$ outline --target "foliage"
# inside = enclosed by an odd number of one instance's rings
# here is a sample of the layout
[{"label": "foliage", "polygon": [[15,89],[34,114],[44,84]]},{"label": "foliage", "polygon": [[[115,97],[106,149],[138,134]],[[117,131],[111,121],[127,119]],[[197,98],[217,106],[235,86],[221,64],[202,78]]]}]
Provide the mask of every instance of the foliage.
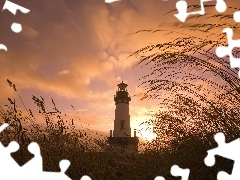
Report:
[{"label": "foliage", "polygon": [[[154,117],[145,123],[154,126],[154,130],[158,137],[153,141],[148,143],[148,149],[156,149],[169,148],[173,142],[180,143],[184,137],[191,135],[197,136],[204,140],[211,138],[215,132],[222,131],[231,139],[239,137],[240,133],[239,128],[240,121],[239,120],[240,81],[236,69],[230,69],[229,59],[216,57],[215,48],[221,45],[227,46],[227,39],[225,34],[221,33],[225,27],[231,27],[238,34],[239,24],[232,22],[232,11],[231,14],[207,14],[204,16],[193,16],[189,18],[186,23],[176,22],[175,23],[161,24],[161,29],[137,31],[136,34],[145,32],[160,33],[162,38],[159,43],[147,45],[133,53],[128,57],[135,57],[140,59],[136,66],[142,65],[151,67],[150,71],[140,78],[141,82],[140,86],[145,89],[145,93],[140,94],[141,99],[153,99],[158,100],[160,111],[156,113]],[[195,5],[187,7],[189,11],[199,8],[201,8]],[[236,58],[239,52],[238,49],[234,49],[233,54]],[[229,9],[235,12],[236,8],[229,7]],[[213,4],[204,7],[209,7],[214,8]]]},{"label": "foliage", "polygon": [[[71,164],[66,174],[73,179],[80,179],[80,177],[87,174],[94,180],[99,179],[148,179],[150,176],[153,180],[159,170],[156,168],[152,168],[151,164],[153,160],[158,164],[157,160],[152,156],[145,156],[143,153],[138,156],[134,156],[126,154],[117,154],[113,152],[104,152],[106,145],[106,140],[100,137],[96,138],[84,131],[84,129],[76,129],[74,119],[67,120],[67,116],[62,114],[57,108],[55,103],[52,99],[53,111],[48,111],[43,97],[32,96],[32,99],[39,109],[39,114],[43,117],[45,124],[39,124],[39,117],[35,115],[31,109],[27,109],[20,95],[18,94],[26,112],[22,112],[18,107],[16,101],[8,98],[10,105],[1,106],[0,117],[1,124],[5,122],[11,124],[0,135],[1,143],[6,146],[13,140],[17,141],[21,148],[11,156],[21,165],[27,163],[33,156],[28,152],[27,147],[33,141],[37,142],[40,146],[43,159],[43,167],[45,171],[59,171],[58,165],[61,159],[66,159],[70,160]],[[18,92],[15,85],[8,79],[8,83],[17,94]],[[95,148],[96,144],[100,150]]]},{"label": "foliage", "polygon": [[[0,117],[1,123],[6,123],[11,124],[1,134],[1,142],[5,145],[14,140],[18,142],[22,148],[14,155],[20,165],[25,164],[32,156],[28,152],[27,147],[29,143],[34,141],[38,143],[41,148],[45,166],[51,169],[52,166],[58,165],[58,163],[63,157],[68,156],[68,157],[77,152],[79,153],[84,152],[99,151],[103,151],[106,146],[106,138],[101,135],[97,139],[91,135],[94,134],[82,126],[81,129],[76,129],[75,123],[73,119],[68,119],[66,114],[63,115],[57,108],[53,99],[52,100],[53,107],[53,111],[48,111],[48,108],[46,107],[44,98],[40,96],[40,98],[32,95],[32,99],[38,108],[39,109],[39,113],[42,117],[45,123],[45,124],[40,123],[39,116],[35,115],[31,109],[27,110],[27,109],[18,92],[15,85],[9,80],[7,80],[8,83],[14,90],[18,95],[22,103],[25,108],[25,112],[18,108],[15,100],[8,98],[10,105],[1,106]],[[26,154],[25,158],[23,158],[23,154]]]},{"label": "foliage", "polygon": [[[146,124],[154,126],[154,131],[158,136],[153,141],[140,144],[145,147],[144,153],[134,156],[104,152],[106,145],[106,138],[95,138],[82,129],[76,129],[74,119],[69,119],[58,110],[53,99],[53,111],[48,111],[44,98],[33,95],[32,99],[37,106],[45,124],[36,123],[39,117],[34,114],[31,109],[27,109],[14,84],[8,79],[8,83],[17,94],[25,109],[23,113],[16,105],[16,100],[8,99],[10,104],[0,107],[0,117],[1,123],[5,122],[10,124],[10,127],[3,131],[0,135],[1,142],[5,145],[15,139],[20,145],[20,150],[13,155],[20,165],[24,164],[32,157],[27,150],[27,145],[34,140],[40,145],[43,158],[43,166],[46,171],[59,171],[58,163],[62,159],[69,159],[72,163],[66,174],[73,179],[79,179],[83,175],[87,174],[93,179],[133,179],[154,179],[158,174],[168,179],[176,179],[170,175],[170,169],[173,164],[178,164],[181,168],[191,168],[190,179],[216,179],[217,172],[222,169],[230,173],[232,162],[217,157],[216,167],[206,168],[203,162],[207,150],[217,145],[212,139],[214,133],[221,130],[225,132],[229,140],[239,136],[239,96],[240,90],[236,70],[230,68],[228,60],[217,57],[213,51],[219,44],[226,45],[226,39],[223,34],[219,35],[215,31],[229,25],[237,32],[238,26],[229,23],[230,15],[214,15],[210,14],[204,17],[195,17],[199,19],[205,18],[211,21],[216,18],[222,20],[220,24],[204,23],[173,23],[164,29],[152,30],[143,30],[154,33],[163,32],[165,37],[177,35],[177,38],[173,38],[168,41],[147,46],[133,53],[130,57],[146,54],[137,65],[153,66],[150,72],[141,78],[142,82],[140,86],[145,87],[146,93],[140,95],[142,99],[151,98],[159,100],[159,107],[166,110],[157,112]],[[189,8],[197,8],[195,5]],[[232,52],[237,55],[238,51]]]},{"label": "foliage", "polygon": [[[58,165],[61,159],[70,159],[71,165],[66,173],[71,179],[80,179],[80,177],[87,174],[94,180],[100,179],[111,180],[117,180],[126,179],[137,180],[154,179],[158,174],[169,179],[176,179],[170,173],[170,169],[172,165],[177,163],[182,167],[192,167],[191,176],[196,177],[215,177],[219,166],[213,169],[207,170],[205,165],[203,165],[203,159],[206,154],[206,150],[210,148],[209,144],[203,144],[201,140],[194,138],[185,138],[184,143],[174,145],[175,151],[164,151],[156,152],[154,148],[146,150],[145,152],[134,156],[127,154],[117,154],[113,152],[99,152],[99,150],[94,148],[90,148],[93,143],[98,144],[100,148],[105,149],[106,141],[100,137],[95,139],[81,130],[76,130],[72,119],[66,122],[66,115],[62,117],[53,100],[53,112],[48,112],[43,97],[38,98],[33,95],[33,99],[40,111],[38,112],[43,116],[46,125],[37,124],[37,118],[30,109],[24,113],[19,110],[15,100],[9,99],[10,105],[1,108],[1,123],[6,122],[11,125],[1,133],[0,139],[3,144],[7,146],[10,141],[15,140],[20,144],[20,150],[13,154],[13,158],[21,165],[25,164],[32,156],[27,149],[28,144],[33,141],[37,142],[40,146],[43,159],[43,167],[45,171],[59,171]],[[224,162],[224,170],[231,168],[231,162]],[[145,146],[142,142],[139,146]],[[17,91],[15,85],[13,89]],[[190,150],[189,154],[186,149]],[[188,161],[187,157],[192,161]],[[57,118],[55,120],[55,114]]]}]

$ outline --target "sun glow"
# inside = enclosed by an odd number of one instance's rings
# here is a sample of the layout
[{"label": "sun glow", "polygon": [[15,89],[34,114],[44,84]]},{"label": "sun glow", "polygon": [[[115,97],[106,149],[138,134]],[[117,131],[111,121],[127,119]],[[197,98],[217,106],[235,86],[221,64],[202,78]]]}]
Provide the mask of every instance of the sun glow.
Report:
[{"label": "sun glow", "polygon": [[155,138],[156,138],[157,135],[155,134],[153,130],[153,126],[149,125],[147,125],[143,124],[139,126],[138,132],[141,138],[142,137],[144,140],[151,141]]}]

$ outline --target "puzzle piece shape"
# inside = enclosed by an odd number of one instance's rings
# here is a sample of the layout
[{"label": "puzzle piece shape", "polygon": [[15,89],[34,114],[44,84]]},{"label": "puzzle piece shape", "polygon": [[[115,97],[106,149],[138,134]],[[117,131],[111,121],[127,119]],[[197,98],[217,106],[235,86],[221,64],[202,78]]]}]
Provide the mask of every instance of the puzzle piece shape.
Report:
[{"label": "puzzle piece shape", "polygon": [[[238,40],[234,40],[232,39],[233,35],[233,30],[230,28],[225,28],[222,32],[226,33],[228,42],[228,46],[227,47],[221,46],[217,47],[216,50],[216,55],[221,58],[227,55],[228,55],[230,60],[230,64],[231,68],[240,68],[240,58],[235,58],[232,53],[232,50],[236,47],[240,47],[240,39]],[[240,76],[240,71],[238,74],[239,78]]]},{"label": "puzzle piece shape", "polygon": [[188,169],[183,169],[181,168],[177,165],[173,165],[171,168],[171,174],[176,177],[180,176],[183,178],[180,180],[188,180],[190,172],[191,171],[187,168]]},{"label": "puzzle piece shape", "polygon": [[1,125],[0,128],[0,132],[4,131],[3,130],[9,126],[9,124],[7,123],[5,123]]},{"label": "puzzle piece shape", "polygon": [[19,149],[19,145],[16,141],[12,141],[12,143],[11,141],[7,147],[4,147],[1,142],[0,143],[0,161],[3,161],[8,163],[6,164],[1,164],[0,162],[0,169],[6,171],[8,171],[8,168],[14,168],[19,167],[19,166],[15,160],[11,157],[11,153],[15,152]]},{"label": "puzzle piece shape", "polygon": [[18,10],[25,14],[30,12],[30,10],[21,6],[11,2],[11,1],[6,0],[2,10],[9,10],[12,14],[16,15],[17,10]]},{"label": "puzzle piece shape", "polygon": [[[18,10],[23,13],[25,14],[30,12],[30,10],[19,5],[11,2],[11,1],[6,0],[5,2],[2,10],[7,10],[11,12],[12,14],[16,15],[17,10]],[[22,25],[18,23],[14,22],[11,26],[11,30],[16,33],[20,33],[22,30]],[[0,44],[0,50],[4,50],[7,51],[7,49],[6,45],[2,44]]]},{"label": "puzzle piece shape", "polygon": [[81,180],[91,180],[91,178],[89,176],[85,175],[83,176],[82,176]]},{"label": "puzzle piece shape", "polygon": [[20,33],[22,31],[22,27],[21,24],[17,23],[13,23],[11,26],[12,31],[16,33]]},{"label": "puzzle piece shape", "polygon": [[105,0],[105,3],[110,3],[120,1],[122,0]]},{"label": "puzzle piece shape", "polygon": [[155,180],[165,180],[165,178],[161,176],[158,176],[153,179]]},{"label": "puzzle piece shape", "polygon": [[218,147],[207,151],[208,154],[204,160],[204,163],[208,166],[213,166],[215,163],[215,155],[218,155],[234,161],[234,163],[232,173],[231,175],[223,171],[220,171],[217,176],[218,180],[227,180],[225,179],[231,180],[235,180],[239,179],[240,175],[240,157],[239,153],[240,145],[240,138],[228,143],[225,142],[225,137],[223,133],[217,133],[214,137],[215,141],[218,143]]},{"label": "puzzle piece shape", "polygon": [[[34,157],[21,167],[18,164],[11,156],[11,153],[15,152],[19,149],[19,145],[16,141],[12,141],[7,147],[4,147],[0,141],[0,165],[1,177],[8,177],[8,179],[22,179],[27,180],[38,179],[51,180],[55,179],[62,180],[71,180],[65,173],[67,169],[70,165],[70,161],[66,160],[61,160],[59,164],[60,170],[60,172],[44,172],[43,170],[42,163],[42,159],[39,145],[35,142],[30,143],[28,146],[28,151],[34,155]],[[5,128],[9,126],[9,124],[5,123],[0,126],[0,132],[2,132]],[[85,175],[80,179],[83,180],[91,180],[91,178],[90,177]]]},{"label": "puzzle piece shape", "polygon": [[[1,177],[8,177],[8,179],[15,179],[18,177],[15,175],[20,173],[20,167],[16,161],[11,157],[11,153],[16,152],[19,148],[19,146],[17,142],[15,141],[11,141],[7,147],[5,147],[3,146],[1,142],[0,143],[0,163]],[[13,172],[15,173],[12,173]]]},{"label": "puzzle piece shape", "polygon": [[[21,167],[18,164],[11,156],[11,153],[15,152],[19,149],[19,145],[16,141],[12,141],[7,147],[4,147],[0,141],[0,162],[1,176],[5,177],[6,176],[10,178],[8,179],[17,179],[20,177],[24,179],[35,179],[36,176],[41,175],[42,171],[43,171],[42,164],[42,158],[40,154],[40,149],[37,143],[33,142],[29,144],[28,148],[29,152],[33,154],[35,158],[33,158]],[[0,128],[0,132],[7,127],[7,124],[3,124]]]},{"label": "puzzle piece shape", "polygon": [[[188,169],[183,169],[181,168],[177,165],[173,165],[171,168],[170,173],[171,171],[172,176],[178,177],[180,176],[183,178],[180,180],[188,180],[190,172],[191,171],[187,168]],[[165,180],[165,178],[161,176],[156,176],[154,180]]]},{"label": "puzzle piece shape", "polygon": [[[9,10],[12,14],[16,15],[17,10],[21,11],[21,12],[26,14],[26,13],[30,12],[30,10],[21,6],[11,2],[7,0],[6,1],[4,5],[2,10]],[[22,27],[21,24],[17,23],[13,23],[11,27],[12,31],[16,33],[18,33],[22,31]]]},{"label": "puzzle piece shape", "polygon": [[42,158],[41,156],[40,149],[39,145],[35,142],[31,142],[28,146],[28,150],[32,155],[33,153],[34,157],[21,167],[21,170],[22,172],[28,174],[26,173],[36,174],[43,171],[42,162]]},{"label": "puzzle piece shape", "polygon": [[3,44],[0,44],[0,50],[4,50],[7,51],[7,47]]},{"label": "puzzle piece shape", "polygon": [[65,173],[67,169],[70,165],[70,162],[67,160],[62,160],[59,162],[60,172],[44,172],[41,174],[41,178],[44,179],[50,180],[54,179],[63,180],[72,180],[66,175],[65,174]]},{"label": "puzzle piece shape", "polygon": [[240,22],[240,11],[236,11],[233,15],[234,21],[238,23]]},{"label": "puzzle piece shape", "polygon": [[[188,6],[186,1],[185,0],[181,0],[176,3],[176,9],[178,10],[178,14],[174,14],[174,16],[182,22],[185,22],[187,17],[190,15],[194,15],[196,14],[203,15],[205,14],[204,3],[205,2],[210,1],[214,1],[212,0],[200,0],[201,11],[200,9],[200,11],[190,12],[188,14],[187,10]],[[227,7],[225,1],[223,0],[216,0],[217,2],[216,1],[216,5],[215,7],[218,12],[222,12],[226,11]]]}]

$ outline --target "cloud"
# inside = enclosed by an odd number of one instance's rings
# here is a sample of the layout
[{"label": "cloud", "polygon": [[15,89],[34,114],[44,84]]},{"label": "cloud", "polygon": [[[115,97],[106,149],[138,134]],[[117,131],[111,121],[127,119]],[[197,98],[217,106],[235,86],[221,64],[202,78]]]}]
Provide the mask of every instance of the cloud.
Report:
[{"label": "cloud", "polygon": [[32,39],[36,38],[40,35],[38,31],[34,29],[29,26],[25,26],[24,29],[24,30],[21,35],[22,35],[27,38]]},{"label": "cloud", "polygon": [[62,70],[61,72],[60,70],[58,74],[61,75],[69,74],[69,70]]},{"label": "cloud", "polygon": [[[12,79],[20,87],[34,88],[56,93],[60,96],[82,98],[86,96],[86,90],[93,79],[97,77],[106,81],[110,84],[116,83],[119,74],[130,68],[135,64],[137,60],[124,60],[135,48],[131,44],[139,44],[139,48],[143,38],[139,39],[137,37],[125,36],[128,34],[146,26],[147,21],[149,21],[147,11],[150,9],[143,9],[139,3],[131,2],[122,2],[117,5],[94,2],[94,7],[92,2],[78,2],[56,1],[49,3],[47,0],[40,3],[36,2],[26,3],[25,6],[32,10],[29,15],[21,16],[19,19],[23,26],[23,30],[21,34],[10,38],[9,36],[4,38],[10,48],[7,54],[0,54],[2,66],[1,71],[1,77],[7,77]],[[138,23],[144,17],[143,25]],[[135,8],[131,8],[134,3]],[[155,24],[154,20],[150,21]],[[149,8],[153,8],[153,4]],[[12,41],[13,37],[16,40]]]},{"label": "cloud", "polygon": [[[171,21],[176,21],[175,17],[171,14],[163,16],[163,14],[175,8],[175,3],[156,0],[149,0],[146,4],[146,0],[122,0],[121,2],[108,4],[98,0],[88,1],[73,1],[61,0],[51,1],[43,0],[37,1],[25,2],[21,5],[31,10],[29,14],[13,16],[4,11],[0,13],[1,33],[0,43],[4,43],[8,48],[8,52],[0,51],[0,85],[1,89],[0,98],[1,103],[8,97],[14,96],[5,83],[7,78],[15,83],[20,93],[27,89],[33,92],[42,92],[49,96],[56,95],[62,99],[62,104],[67,104],[68,100],[77,104],[80,102],[85,103],[86,107],[99,114],[89,116],[88,112],[83,112],[87,116],[81,115],[87,120],[97,127],[100,126],[101,122],[112,123],[110,118],[113,118],[114,108],[113,96],[116,90],[116,86],[122,79],[129,84],[129,92],[133,95],[144,90],[136,87],[140,83],[136,80],[146,74],[147,68],[132,68],[140,59],[132,57],[125,59],[136,50],[152,43],[168,40],[169,37],[163,36],[162,32],[154,33],[145,32],[129,35],[132,33],[141,30],[162,28],[158,26]],[[150,110],[153,106],[147,102],[137,105],[132,100],[131,105],[133,109],[131,117],[140,117],[139,112]],[[14,20],[22,24],[23,30],[20,34],[12,33],[9,27]]]}]

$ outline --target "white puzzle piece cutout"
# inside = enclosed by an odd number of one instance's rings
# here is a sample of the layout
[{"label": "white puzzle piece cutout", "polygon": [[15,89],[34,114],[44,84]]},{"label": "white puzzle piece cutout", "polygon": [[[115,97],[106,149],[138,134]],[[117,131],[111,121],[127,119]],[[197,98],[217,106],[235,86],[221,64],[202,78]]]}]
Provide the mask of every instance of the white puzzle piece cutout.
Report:
[{"label": "white puzzle piece cutout", "polygon": [[21,176],[22,173],[21,168],[17,162],[12,158],[11,153],[16,152],[19,148],[19,146],[17,142],[13,141],[12,142],[11,141],[7,147],[4,147],[1,142],[0,143],[0,161],[1,177],[8,177],[7,179],[11,180],[18,179],[24,176]]},{"label": "white puzzle piece cutout", "polygon": [[[30,10],[19,5],[11,2],[11,1],[6,0],[3,7],[2,12],[3,10],[7,10],[9,11],[13,14],[16,15],[17,11],[18,10],[23,13],[25,14],[30,12]],[[11,26],[11,30],[15,33],[20,33],[22,30],[22,25],[18,23],[14,22]],[[0,44],[0,50],[4,50],[7,51],[7,49],[6,45],[2,44]]]},{"label": "white puzzle piece cutout", "polygon": [[[236,40],[231,39],[233,38],[233,30],[230,28],[226,28],[221,32],[226,33],[228,42],[228,46],[227,47],[223,46],[220,46],[216,48],[216,55],[221,58],[228,55],[230,60],[230,64],[231,68],[240,68],[240,58],[235,58],[232,53],[232,50],[236,47],[240,47],[240,39]],[[240,71],[238,74],[239,78],[240,76]]]},{"label": "white puzzle piece cutout", "polygon": [[[30,10],[21,6],[11,2],[7,0],[6,0],[2,10],[7,10],[11,12],[12,14],[16,15],[17,10],[21,11],[22,13],[26,13],[25,14],[30,12]],[[13,32],[18,33],[22,31],[22,27],[21,24],[16,23],[14,22],[11,27],[11,28]]]},{"label": "white puzzle piece cutout", "polygon": [[[215,0],[200,0],[200,2],[201,10],[199,11],[191,12],[187,12],[187,8],[188,8],[187,2],[185,0],[181,0],[176,3],[176,9],[178,10],[178,14],[174,14],[174,16],[182,22],[185,22],[187,17],[190,15],[194,15],[196,14],[203,15],[205,14],[204,3],[204,2],[215,1]],[[216,6],[215,7],[218,12],[222,12],[226,11],[227,7],[225,1],[223,0],[216,0]]]},{"label": "white puzzle piece cutout", "polygon": [[105,0],[105,3],[111,3],[119,1],[122,1],[120,0]]},{"label": "white puzzle piece cutout", "polygon": [[9,126],[9,124],[7,123],[5,123],[1,125],[0,128],[0,132],[1,132]]},{"label": "white puzzle piece cutout", "polygon": [[70,162],[67,160],[61,160],[59,164],[60,169],[60,173],[56,172],[43,172],[43,174],[42,178],[44,178],[46,180],[58,179],[59,180],[72,180],[66,175],[65,174],[66,171],[70,165]]},{"label": "white puzzle piece cutout", "polygon": [[222,133],[217,133],[214,137],[214,138],[218,145],[218,147],[207,151],[208,155],[207,156],[204,160],[204,163],[208,166],[213,166],[215,163],[215,155],[219,155],[220,156],[234,161],[234,163],[232,173],[231,175],[225,172],[221,171],[218,173],[217,178],[219,180],[239,180],[240,176],[240,156],[239,152],[240,148],[240,138],[237,139],[228,143],[225,142],[225,135]]},{"label": "white puzzle piece cutout", "polygon": [[233,15],[234,21],[238,23],[240,22],[240,11],[236,11]]},{"label": "white puzzle piece cutout", "polygon": [[165,178],[161,176],[158,176],[153,179],[155,180],[165,180]]},{"label": "white puzzle piece cutout", "polygon": [[[222,32],[227,34],[228,45],[227,47],[221,46],[216,49],[216,55],[221,58],[228,55],[230,59],[230,64],[231,68],[240,68],[240,58],[235,58],[232,53],[232,50],[237,47],[239,48],[240,46],[240,39],[238,40],[233,40],[233,30],[230,28],[224,28]],[[176,7],[178,11],[178,14],[174,14],[174,16],[182,22],[185,22],[187,17],[190,15],[198,14],[201,15],[205,14],[204,3],[205,2],[210,1],[214,1],[212,0],[200,0],[201,11],[189,12],[188,14],[187,10],[188,6],[186,1],[184,0],[180,0],[176,3]],[[226,4],[224,0],[213,0],[216,1],[216,7],[215,5],[216,10],[220,13],[224,12],[227,8]],[[234,21],[238,23],[240,22],[240,11],[236,11],[233,15]],[[238,73],[239,79],[240,77],[240,69]]]},{"label": "white puzzle piece cutout", "polygon": [[21,24],[17,23],[13,23],[11,26],[12,31],[16,33],[20,33],[22,31],[22,27]]},{"label": "white puzzle piece cutout", "polygon": [[[43,166],[41,153],[39,145],[35,142],[30,143],[28,146],[28,151],[34,155],[34,157],[25,164],[23,166],[19,166],[17,162],[12,158],[11,153],[15,152],[19,149],[19,145],[17,142],[13,141],[6,147],[4,147],[0,141],[0,163],[1,177],[8,177],[9,180],[20,179],[29,180],[38,179],[51,180],[55,179],[62,180],[71,180],[65,173],[68,168],[70,165],[70,161],[66,160],[62,160],[60,161],[59,166],[61,171],[59,172],[44,172],[43,170]],[[0,132],[1,132],[10,125],[6,123],[0,126]],[[91,178],[90,177],[85,175],[80,179],[83,180],[91,180]]]},{"label": "white puzzle piece cutout", "polygon": [[181,168],[177,165],[173,165],[171,168],[171,174],[176,177],[182,176],[181,177],[183,178],[180,180],[188,180],[190,172],[190,169],[186,168],[188,169],[183,169]]},{"label": "white puzzle piece cutout", "polygon": [[[173,165],[171,168],[170,172],[172,175],[173,176],[178,177],[182,177],[181,180],[188,180],[190,172],[190,169],[186,168],[188,169],[183,169],[181,168],[177,165]],[[165,180],[165,178],[161,176],[156,176],[154,180]]]},{"label": "white puzzle piece cutout", "polygon": [[28,146],[28,151],[35,156],[31,159],[25,164],[21,167],[21,172],[24,174],[28,174],[29,177],[30,175],[34,177],[35,176],[39,174],[39,173],[43,171],[42,163],[42,159],[40,151],[40,149],[39,145],[35,142],[31,142]]},{"label": "white puzzle piece cutout", "polygon": [[21,6],[11,2],[7,0],[6,0],[2,10],[9,10],[12,14],[16,15],[17,10],[18,10],[25,14],[30,12],[30,10]]},{"label": "white puzzle piece cutout", "polygon": [[0,50],[4,50],[7,51],[7,47],[3,44],[0,44]]}]

